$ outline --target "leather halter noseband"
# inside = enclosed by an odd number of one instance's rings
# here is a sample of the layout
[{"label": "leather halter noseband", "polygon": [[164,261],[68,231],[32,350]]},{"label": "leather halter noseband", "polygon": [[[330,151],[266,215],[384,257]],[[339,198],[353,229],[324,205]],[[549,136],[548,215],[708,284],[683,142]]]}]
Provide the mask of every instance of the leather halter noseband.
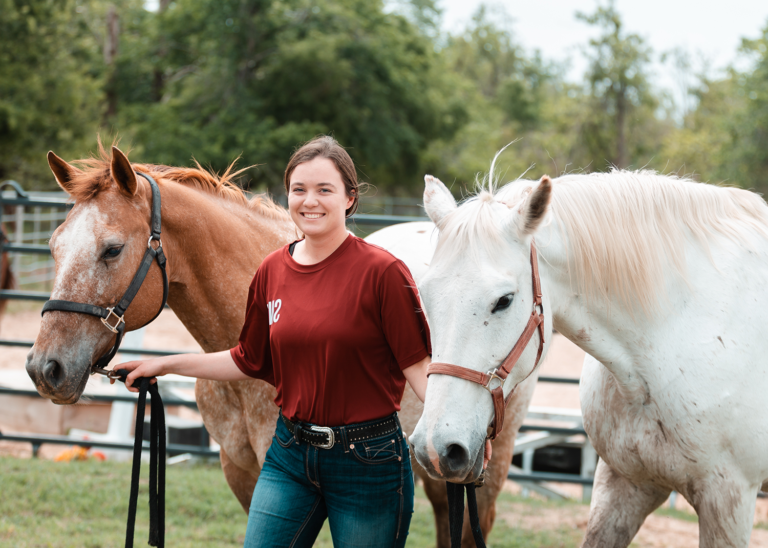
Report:
[{"label": "leather halter noseband", "polygon": [[[124,314],[138,292],[153,262],[156,261],[162,273],[163,283],[163,295],[162,302],[156,315],[144,325],[150,323],[159,316],[167,301],[169,285],[166,270],[166,258],[162,250],[161,235],[161,198],[158,185],[151,176],[143,173],[137,173],[149,182],[152,193],[151,232],[144,255],[138,269],[126,291],[116,306],[105,308],[96,305],[86,304],[62,300],[50,300],[45,303],[42,310],[42,314],[51,311],[60,311],[80,313],[99,317],[106,328],[115,333],[116,337],[113,347],[92,365],[91,374],[98,373],[111,377],[115,376],[113,372],[105,369],[117,352],[121,344],[125,328]],[[156,248],[151,245],[153,240],[158,242]]]},{"label": "leather halter noseband", "polygon": [[514,391],[513,389],[505,400],[503,393],[504,382],[526,348],[534,333],[538,330],[540,339],[536,358],[532,372],[536,369],[542,354],[545,341],[544,336],[544,318],[542,300],[542,294],[535,243],[532,239],[530,258],[532,270],[532,281],[534,302],[532,313],[524,330],[512,349],[499,367],[486,373],[447,363],[433,362],[427,367],[427,376],[434,374],[440,374],[457,377],[483,386],[492,396],[494,407],[494,418],[491,424],[492,431],[489,437],[492,441],[502,432],[506,406]]}]

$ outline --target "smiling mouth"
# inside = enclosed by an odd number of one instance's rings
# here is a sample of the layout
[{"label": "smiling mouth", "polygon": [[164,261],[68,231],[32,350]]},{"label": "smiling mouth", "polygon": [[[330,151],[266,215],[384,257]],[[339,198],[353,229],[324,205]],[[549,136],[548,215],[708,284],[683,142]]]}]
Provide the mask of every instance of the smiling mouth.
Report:
[{"label": "smiling mouth", "polygon": [[302,216],[308,219],[318,219],[324,216],[326,214],[322,213],[301,213]]}]

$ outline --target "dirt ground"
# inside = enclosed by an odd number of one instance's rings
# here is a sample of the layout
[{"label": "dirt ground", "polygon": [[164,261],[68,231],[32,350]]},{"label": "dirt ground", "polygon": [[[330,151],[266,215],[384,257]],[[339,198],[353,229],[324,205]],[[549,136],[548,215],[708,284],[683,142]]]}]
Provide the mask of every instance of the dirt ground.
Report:
[{"label": "dirt ground", "polygon": [[[655,514],[648,517],[632,545],[644,548],[696,548],[698,544],[698,524],[692,521]],[[540,508],[533,512],[520,503],[520,508],[497,516],[514,526],[524,518],[527,529],[536,523],[543,530],[563,526],[585,530],[589,509],[584,505],[570,505],[554,508]],[[165,310],[154,323],[147,327],[144,340],[144,348],[200,351],[199,347],[170,309]],[[542,376],[580,377],[584,352],[561,336],[556,335],[541,371]],[[0,321],[0,338],[30,340],[35,339],[40,323],[40,307],[32,309],[28,308],[6,314]],[[539,383],[534,394],[532,406],[579,408],[578,385]],[[761,528],[768,526],[768,500],[759,498],[754,521],[761,526],[753,530],[750,546],[754,548],[768,548],[768,530]],[[0,347],[0,369],[23,369],[28,348]],[[29,457],[31,452],[28,444],[0,442],[0,454]],[[675,509],[693,515],[693,510],[683,498],[678,495]],[[43,446],[40,457],[51,458],[61,451],[61,447]],[[575,498],[580,498],[580,487],[572,485],[556,485],[560,489],[569,493]],[[508,487],[510,492],[519,493],[520,488],[510,481]],[[668,501],[663,507],[669,507]]]}]

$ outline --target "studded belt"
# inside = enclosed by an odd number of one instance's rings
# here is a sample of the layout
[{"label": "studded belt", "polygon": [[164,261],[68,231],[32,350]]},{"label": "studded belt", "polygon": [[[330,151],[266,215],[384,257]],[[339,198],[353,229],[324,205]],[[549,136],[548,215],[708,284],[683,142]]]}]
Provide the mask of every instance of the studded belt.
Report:
[{"label": "studded belt", "polygon": [[401,426],[396,413],[377,421],[358,425],[355,424],[337,427],[324,427],[287,419],[281,412],[280,416],[286,427],[298,443],[306,442],[313,446],[325,449],[329,449],[346,437],[348,444],[366,440],[393,433]]}]

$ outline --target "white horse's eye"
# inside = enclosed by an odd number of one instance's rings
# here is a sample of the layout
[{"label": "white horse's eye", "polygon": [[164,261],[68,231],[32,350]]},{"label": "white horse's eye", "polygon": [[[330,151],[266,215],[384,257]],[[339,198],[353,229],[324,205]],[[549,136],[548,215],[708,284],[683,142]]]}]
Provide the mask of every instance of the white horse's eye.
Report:
[{"label": "white horse's eye", "polygon": [[503,310],[509,307],[512,302],[514,294],[507,294],[509,295],[502,296],[496,303],[494,307],[491,312],[494,313],[498,311]]}]

